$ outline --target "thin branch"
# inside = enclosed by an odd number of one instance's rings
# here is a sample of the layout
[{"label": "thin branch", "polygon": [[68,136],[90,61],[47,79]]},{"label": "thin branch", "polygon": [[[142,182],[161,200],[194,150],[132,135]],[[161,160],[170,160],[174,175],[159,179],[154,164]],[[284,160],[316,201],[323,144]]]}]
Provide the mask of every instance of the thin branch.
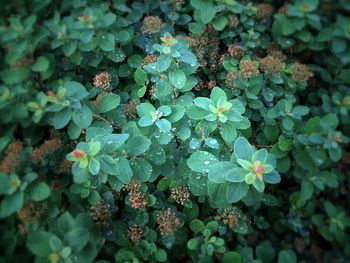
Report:
[{"label": "thin branch", "polygon": [[115,129],[120,130],[120,127],[118,125],[111,122],[101,116],[97,114],[93,114],[93,117],[99,120],[109,124],[110,125]]}]

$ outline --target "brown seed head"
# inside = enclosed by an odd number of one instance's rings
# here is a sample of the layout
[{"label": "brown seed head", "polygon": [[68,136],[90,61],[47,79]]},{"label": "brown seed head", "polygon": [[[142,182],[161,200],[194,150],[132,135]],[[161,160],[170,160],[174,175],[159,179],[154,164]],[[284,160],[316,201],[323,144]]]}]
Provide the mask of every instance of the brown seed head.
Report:
[{"label": "brown seed head", "polygon": [[164,27],[165,26],[161,19],[157,16],[148,16],[144,18],[141,28],[141,32],[143,33],[152,34],[160,32]]},{"label": "brown seed head", "polygon": [[98,88],[103,89],[108,89],[110,87],[111,79],[112,81],[110,74],[107,72],[101,72],[101,73],[95,76],[93,80],[93,85]]}]

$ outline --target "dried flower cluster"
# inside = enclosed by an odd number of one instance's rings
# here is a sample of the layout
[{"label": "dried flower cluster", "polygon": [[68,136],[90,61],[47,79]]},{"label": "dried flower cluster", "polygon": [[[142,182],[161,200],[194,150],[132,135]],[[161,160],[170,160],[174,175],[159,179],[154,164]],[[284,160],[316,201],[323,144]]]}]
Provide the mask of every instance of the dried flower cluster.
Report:
[{"label": "dried flower cluster", "polygon": [[159,229],[161,233],[161,235],[172,235],[177,231],[181,224],[180,220],[177,216],[175,212],[169,208],[159,212],[156,216],[156,221],[159,227]]},{"label": "dried flower cluster", "polygon": [[21,221],[25,223],[29,223],[30,224],[35,222],[43,215],[47,212],[48,207],[47,202],[28,202],[22,207],[20,211],[18,211],[18,216]]},{"label": "dried flower cluster", "polygon": [[225,82],[227,85],[229,87],[233,89],[234,88],[236,88],[236,78],[238,78],[238,72],[228,72],[226,76]]},{"label": "dried flower cluster", "polygon": [[154,63],[157,61],[157,55],[153,54],[148,54],[150,55],[145,56],[143,60],[142,67],[143,67],[149,64]]},{"label": "dried flower cluster", "polygon": [[244,51],[242,47],[238,45],[230,45],[227,52],[230,57],[242,57],[244,55]]},{"label": "dried flower cluster", "polygon": [[57,173],[62,174],[69,174],[71,172],[71,168],[72,164],[70,161],[65,158],[61,161],[61,162],[58,167]]},{"label": "dried flower cluster", "polygon": [[128,230],[128,236],[131,241],[135,243],[136,243],[141,240],[142,236],[144,232],[144,228],[140,226],[130,226]]},{"label": "dried flower cluster", "polygon": [[171,188],[171,199],[175,200],[173,201],[180,205],[185,205],[185,203],[189,200],[190,196],[190,191],[189,193],[188,187],[184,186],[180,186],[176,187],[175,186],[172,190]]},{"label": "dried flower cluster", "polygon": [[127,118],[135,118],[136,116],[136,108],[138,104],[136,100],[134,99],[132,100],[131,100],[125,105],[124,112]]},{"label": "dried flower cluster", "polygon": [[179,6],[186,3],[186,1],[184,0],[170,0],[171,3],[176,6]]},{"label": "dried flower cluster", "polygon": [[219,46],[220,40],[218,32],[210,25],[208,25],[206,31],[202,33],[196,41],[196,45],[194,46],[194,50],[198,60],[200,67],[204,68],[208,68],[211,72],[215,72],[218,68],[219,64],[218,61],[220,58],[220,48]]},{"label": "dried flower cluster", "polygon": [[185,40],[188,44],[191,47],[195,47],[193,46],[197,45],[197,43],[196,39],[190,36],[179,35],[174,37],[176,38],[174,39],[181,40]]},{"label": "dried flower cluster", "polygon": [[299,63],[300,62],[296,62],[292,65],[291,78],[292,80],[301,82],[308,81],[313,75],[313,73],[312,73],[307,65]]},{"label": "dried flower cluster", "polygon": [[16,171],[20,164],[21,154],[23,150],[23,144],[22,142],[17,140],[17,141],[12,142],[8,147],[6,151],[5,156],[1,163],[0,164],[0,172],[2,172],[8,174]]},{"label": "dried flower cluster", "polygon": [[93,80],[93,85],[98,88],[103,89],[108,89],[110,86],[112,78],[111,77],[109,73],[104,71],[95,76]]},{"label": "dried flower cluster", "polygon": [[205,85],[203,81],[199,81],[201,82],[198,82],[194,88],[194,90],[199,91],[205,88]]},{"label": "dried flower cluster", "polygon": [[107,227],[109,224],[112,218],[112,213],[111,208],[109,204],[103,201],[100,201],[100,202],[93,205],[91,207],[89,211],[89,214],[94,223],[100,226]]},{"label": "dried flower cluster", "polygon": [[157,16],[148,16],[144,18],[141,28],[142,33],[152,34],[160,32],[164,27],[165,26],[161,19]]},{"label": "dried flower cluster", "polygon": [[230,28],[236,28],[239,24],[239,18],[235,15],[229,15],[228,20],[229,18],[229,20],[228,24]]},{"label": "dried flower cluster", "polygon": [[145,194],[146,193],[140,192],[129,193],[129,200],[131,204],[131,207],[135,209],[140,209],[145,208],[148,204],[148,200]]},{"label": "dried flower cluster", "polygon": [[34,149],[31,156],[31,161],[34,163],[38,163],[44,161],[48,154],[49,154],[54,152],[60,148],[62,144],[61,140],[58,138],[53,138],[48,140],[47,141],[46,139],[42,145]]},{"label": "dried flower cluster", "polygon": [[210,80],[207,85],[207,89],[209,90],[213,89],[216,85],[216,83],[217,85],[216,80]]},{"label": "dried flower cluster", "polygon": [[232,228],[237,225],[239,221],[240,215],[237,210],[238,209],[232,208],[226,208],[222,210],[221,210],[219,214],[215,217],[217,219],[215,220],[221,221],[225,224],[230,228]]},{"label": "dried flower cluster", "polygon": [[261,19],[259,20],[266,18],[266,17],[270,17],[273,13],[273,6],[267,3],[262,3],[257,5],[257,10],[255,14],[256,18]]},{"label": "dried flower cluster", "polygon": [[34,63],[34,60],[30,58],[29,59],[27,58],[20,58],[22,59],[18,59],[12,66],[13,68],[24,67],[31,65]]},{"label": "dried flower cluster", "polygon": [[260,62],[259,66],[262,72],[273,75],[280,73],[283,67],[283,62],[278,58],[273,57],[272,55],[269,55],[265,57],[260,59],[259,62]]},{"label": "dried flower cluster", "polygon": [[156,92],[156,86],[155,85],[151,85],[150,89],[149,90],[149,94],[151,97],[155,97],[154,96]]},{"label": "dried flower cluster", "polygon": [[272,44],[268,47],[267,51],[268,55],[270,55],[276,59],[280,59],[283,62],[286,58],[286,57],[283,52],[279,47],[277,44]]},{"label": "dried flower cluster", "polygon": [[245,79],[256,76],[259,74],[259,70],[256,62],[255,61],[247,60],[241,60],[240,63],[240,76]]},{"label": "dried flower cluster", "polygon": [[142,186],[142,183],[141,182],[136,180],[133,180],[131,181],[127,184],[123,186],[123,190],[129,193],[129,194],[134,192],[138,192]]},{"label": "dried flower cluster", "polygon": [[123,189],[124,191],[128,192],[129,198],[130,203],[132,208],[137,209],[145,208],[148,204],[148,200],[145,194],[146,193],[141,192],[140,190],[142,186],[141,182],[134,180],[124,186]]}]

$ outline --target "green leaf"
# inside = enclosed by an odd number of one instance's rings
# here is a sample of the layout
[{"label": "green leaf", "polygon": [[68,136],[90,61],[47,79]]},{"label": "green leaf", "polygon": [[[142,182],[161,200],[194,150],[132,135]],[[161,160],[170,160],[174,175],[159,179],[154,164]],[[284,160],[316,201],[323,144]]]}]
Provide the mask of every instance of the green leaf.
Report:
[{"label": "green leaf", "polygon": [[216,13],[216,9],[214,5],[206,4],[204,8],[199,9],[201,20],[202,23],[207,24],[215,17]]},{"label": "green leaf", "polygon": [[17,67],[19,68],[13,68],[1,71],[0,74],[0,76],[3,82],[8,85],[16,84],[20,83],[29,77],[30,71],[28,68]]},{"label": "green leaf", "polygon": [[222,263],[241,263],[241,255],[239,253],[232,251],[228,251],[230,252],[225,253],[222,259]]},{"label": "green leaf", "polygon": [[62,249],[62,242],[58,237],[54,236],[53,236],[49,239],[49,243],[51,250],[56,251],[58,251]]},{"label": "green leaf", "polygon": [[195,105],[191,105],[187,108],[186,113],[191,119],[196,120],[202,120],[210,113],[207,110],[200,108]]},{"label": "green leaf", "polygon": [[155,254],[155,257],[158,262],[165,262],[167,259],[167,252],[163,249],[158,248]]},{"label": "green leaf", "polygon": [[190,250],[196,250],[198,247],[200,243],[200,237],[195,237],[193,238],[189,240],[188,240],[187,244],[187,248]]},{"label": "green leaf", "polygon": [[185,112],[185,108],[183,106],[179,105],[174,105],[172,106],[171,107],[171,114],[167,117],[167,121],[168,120],[172,123],[179,121],[184,116]]},{"label": "green leaf", "polygon": [[103,155],[99,155],[97,158],[99,162],[101,167],[100,169],[104,172],[108,174],[114,175],[118,175],[120,173],[118,164],[116,162],[110,155],[104,154]]},{"label": "green leaf", "polygon": [[18,211],[22,208],[24,200],[24,196],[23,192],[17,192],[16,194],[9,196],[5,197],[1,202],[0,209],[0,218],[7,217]]},{"label": "green leaf", "polygon": [[82,183],[89,179],[89,170],[87,169],[83,169],[79,168],[79,163],[74,163],[72,167],[73,178],[75,183]]},{"label": "green leaf", "polygon": [[63,46],[63,51],[65,56],[69,57],[76,51],[77,47],[77,41],[74,41],[70,40],[70,41],[65,43]]},{"label": "green leaf", "polygon": [[112,110],[118,106],[120,102],[120,96],[116,94],[110,93],[106,93],[108,94],[104,94],[101,99],[99,105],[99,111],[100,113],[104,113]]},{"label": "green leaf", "polygon": [[125,147],[125,150],[128,156],[136,156],[142,154],[147,151],[150,147],[151,143],[151,141],[144,136],[134,136],[136,137],[131,137],[128,141]]},{"label": "green leaf", "polygon": [[259,149],[258,151],[254,152],[253,156],[252,157],[252,162],[259,161],[263,164],[267,162],[268,156],[268,151],[265,149]]},{"label": "green leaf", "polygon": [[75,223],[74,219],[70,213],[66,211],[57,219],[57,227],[59,232],[63,235],[69,231],[75,228]]},{"label": "green leaf", "polygon": [[238,137],[235,142],[234,145],[234,153],[237,159],[241,159],[249,161],[251,161],[253,153],[254,153],[254,148],[249,144],[248,140],[243,137]]},{"label": "green leaf", "polygon": [[210,98],[214,103],[216,107],[218,106],[218,102],[221,101],[225,102],[227,101],[227,97],[225,91],[218,87],[214,87],[211,93]]},{"label": "green leaf", "polygon": [[53,117],[51,122],[55,129],[61,129],[65,127],[68,124],[72,117],[72,112],[69,108],[65,108],[58,112],[54,113]]},{"label": "green leaf", "polygon": [[337,214],[337,210],[335,206],[330,202],[329,201],[325,201],[324,203],[324,207],[326,212],[328,216],[328,217],[332,218],[336,216]]},{"label": "green leaf", "polygon": [[187,163],[191,170],[201,173],[208,173],[212,166],[216,164],[218,161],[216,157],[210,153],[205,151],[198,151],[194,153],[193,153],[187,161]]},{"label": "green leaf", "polygon": [[98,43],[100,48],[104,51],[113,51],[115,48],[115,37],[110,33],[106,33],[108,32],[104,33],[99,37]]},{"label": "green leaf", "polygon": [[277,138],[279,134],[279,130],[277,126],[275,125],[267,125],[269,124],[265,125],[264,130],[265,137],[267,138],[269,142],[274,142]]},{"label": "green leaf", "polygon": [[293,129],[294,125],[294,123],[292,119],[288,117],[286,117],[282,119],[282,124],[283,128],[284,128],[289,131]]},{"label": "green leaf", "polygon": [[293,141],[290,139],[282,137],[280,137],[278,141],[278,146],[281,151],[288,151],[292,150],[293,146]]},{"label": "green leaf", "polygon": [[71,140],[73,140],[78,139],[81,134],[82,128],[78,127],[74,122],[70,122],[67,130],[68,135]]},{"label": "green leaf", "polygon": [[84,86],[78,82],[74,81],[67,81],[66,83],[65,81],[64,87],[66,90],[66,94],[69,99],[75,99],[79,101],[80,101],[88,96],[89,94],[86,90]]},{"label": "green leaf", "polygon": [[177,70],[169,72],[169,79],[172,85],[174,85],[177,89],[181,89],[184,88],[186,81],[186,76],[184,72],[182,70],[178,69]]},{"label": "green leaf", "polygon": [[274,171],[272,172],[267,174],[263,174],[263,181],[270,184],[276,184],[280,182],[281,180],[280,174],[278,172]]},{"label": "green leaf", "polygon": [[235,203],[239,201],[247,195],[249,186],[245,183],[244,182],[240,183],[229,183],[226,192],[226,200],[230,203]]},{"label": "green leaf", "polygon": [[188,24],[188,27],[190,32],[195,34],[199,34],[204,32],[206,28],[206,25],[202,23],[192,22]]},{"label": "green leaf", "polygon": [[138,122],[138,124],[142,127],[147,127],[152,125],[153,123],[152,117],[148,116],[143,116],[145,117],[141,117]]},{"label": "green leaf", "polygon": [[166,71],[170,66],[172,61],[171,57],[167,55],[160,55],[157,60],[157,65],[159,74],[160,73]]},{"label": "green leaf", "polygon": [[133,178],[142,182],[146,182],[149,181],[153,169],[151,165],[151,164],[144,159],[138,158],[134,159],[130,162],[130,163],[134,176]]},{"label": "green leaf", "polygon": [[252,163],[249,161],[242,159],[237,159],[237,162],[244,170],[249,171],[253,168],[253,163]]},{"label": "green leaf", "polygon": [[230,143],[234,141],[237,136],[237,131],[235,126],[232,122],[228,121],[226,122],[221,124],[221,126],[220,133],[222,137],[225,141],[225,142]]},{"label": "green leaf", "polygon": [[99,173],[100,169],[100,164],[98,160],[94,158],[91,158],[89,161],[89,172],[90,170],[91,174],[96,175]]},{"label": "green leaf", "polygon": [[92,113],[89,107],[84,104],[83,104],[81,109],[79,110],[74,110],[72,115],[72,119],[77,126],[83,129],[88,128],[90,125],[92,121]]},{"label": "green leaf", "polygon": [[244,181],[245,176],[246,172],[241,168],[236,166],[232,163],[231,162],[223,161],[224,162],[219,162],[213,165],[209,170],[208,175],[208,179],[213,182],[218,183],[222,183],[226,181],[227,180],[233,182],[240,182]]},{"label": "green leaf", "polygon": [[171,128],[171,123],[167,120],[163,118],[161,119],[156,121],[155,123],[160,130],[166,133],[169,132],[170,132]]},{"label": "green leaf", "polygon": [[39,56],[36,61],[34,65],[31,67],[32,71],[37,72],[41,72],[47,70],[49,67],[49,61],[46,57],[42,56]]},{"label": "green leaf", "polygon": [[298,105],[300,106],[296,106],[292,109],[291,113],[295,118],[299,119],[303,116],[308,114],[310,111],[309,107],[303,106],[302,106]]},{"label": "green leaf", "polygon": [[159,112],[162,113],[162,116],[166,116],[170,115],[172,111],[171,109],[172,108],[166,105],[162,105],[164,106],[160,106],[158,109]]},{"label": "green leaf", "polygon": [[214,27],[217,31],[222,31],[228,23],[228,18],[227,20],[226,16],[219,16],[215,18],[212,23]]},{"label": "green leaf", "polygon": [[143,69],[139,68],[134,72],[134,78],[135,82],[141,86],[144,86],[146,83],[148,79],[146,72]]},{"label": "green leaf", "polygon": [[228,188],[228,183],[224,183],[218,184],[208,181],[207,185],[208,193],[209,196],[212,201],[223,206],[227,206],[228,204],[224,197],[226,195]]},{"label": "green leaf", "polygon": [[204,224],[201,220],[197,219],[195,219],[191,221],[189,226],[192,231],[196,234],[204,230],[205,229],[205,225]]},{"label": "green leaf", "polygon": [[307,179],[303,179],[301,186],[300,199],[300,200],[305,201],[309,199],[313,196],[314,190],[313,184]]},{"label": "green leaf", "polygon": [[40,231],[29,234],[27,241],[27,246],[30,251],[31,252],[35,255],[42,257],[46,257],[47,256],[51,253],[51,249],[50,245],[48,241],[54,236],[52,233],[44,231]]},{"label": "green leaf", "polygon": [[136,107],[138,115],[141,117],[147,116],[151,116],[151,113],[156,111],[156,110],[153,105],[152,105],[148,103],[142,103],[140,104]]},{"label": "green leaf", "polygon": [[290,250],[283,250],[279,252],[278,257],[278,263],[297,263],[297,257],[294,251]]},{"label": "green leaf", "polygon": [[262,241],[256,248],[256,253],[258,258],[262,260],[262,262],[270,263],[275,262],[275,259],[276,253],[270,241]]},{"label": "green leaf", "polygon": [[45,183],[44,182],[40,182],[36,184],[30,189],[29,195],[31,200],[36,201],[40,201],[45,199],[49,197],[51,193],[49,186]]},{"label": "green leaf", "polygon": [[127,183],[128,183],[133,176],[133,171],[130,166],[129,163],[129,161],[124,157],[119,157],[116,161],[116,162],[118,166],[118,170],[119,172],[117,176],[119,180],[126,184]]},{"label": "green leaf", "polygon": [[89,240],[90,234],[88,233],[90,232],[85,229],[81,227],[77,228],[76,228],[70,231],[64,235],[64,243],[71,247],[73,251],[78,252],[86,245]]},{"label": "green leaf", "polygon": [[264,181],[261,180],[257,178],[253,181],[253,185],[254,187],[257,191],[262,193],[264,191],[265,187]]},{"label": "green leaf", "polygon": [[101,139],[103,146],[104,150],[109,153],[113,152],[120,148],[128,139],[129,138],[129,134],[124,133],[122,134],[112,134],[104,135],[102,139]]},{"label": "green leaf", "polygon": [[156,91],[155,96],[157,96],[157,98],[165,97],[169,96],[172,92],[172,86],[170,82],[168,80],[164,79],[161,79],[156,82]]}]

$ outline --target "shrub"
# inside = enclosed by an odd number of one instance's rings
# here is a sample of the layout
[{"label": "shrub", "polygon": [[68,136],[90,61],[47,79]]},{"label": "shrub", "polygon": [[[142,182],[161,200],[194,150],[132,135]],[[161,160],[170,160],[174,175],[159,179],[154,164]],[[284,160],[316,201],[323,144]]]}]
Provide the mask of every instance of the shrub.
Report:
[{"label": "shrub", "polygon": [[0,196],[1,262],[220,262],[347,262],[350,258],[349,212],[350,168],[349,140],[350,132],[350,8],[347,1],[308,0],[276,1],[190,0],[84,1],[30,1],[19,0],[1,4],[0,45]]}]

